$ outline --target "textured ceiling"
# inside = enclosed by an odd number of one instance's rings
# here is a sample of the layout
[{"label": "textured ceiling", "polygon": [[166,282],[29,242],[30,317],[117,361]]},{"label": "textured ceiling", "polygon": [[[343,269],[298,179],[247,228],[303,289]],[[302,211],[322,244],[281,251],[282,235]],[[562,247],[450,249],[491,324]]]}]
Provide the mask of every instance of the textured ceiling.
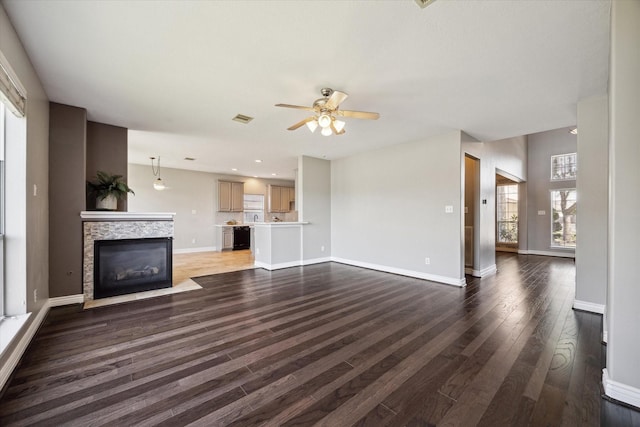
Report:
[{"label": "textured ceiling", "polygon": [[[459,1],[439,0],[422,10],[413,0],[369,1],[115,1],[4,0],[4,5],[52,101],[86,108],[90,120],[129,128],[130,162],[149,164],[148,156],[162,156],[162,166],[228,173],[234,166],[241,175],[292,177],[299,154],[332,159],[379,147],[418,140],[458,128],[484,142],[572,125],[576,122],[576,102],[582,98],[607,93],[610,1]],[[302,128],[292,133],[285,128],[309,115],[304,111],[273,107],[277,103],[312,105],[322,87],[330,87],[350,94],[341,108],[380,112],[379,121],[347,119],[346,135],[325,137]],[[248,126],[230,120],[239,112],[256,118]],[[185,162],[184,157],[196,157],[196,162]]]}]

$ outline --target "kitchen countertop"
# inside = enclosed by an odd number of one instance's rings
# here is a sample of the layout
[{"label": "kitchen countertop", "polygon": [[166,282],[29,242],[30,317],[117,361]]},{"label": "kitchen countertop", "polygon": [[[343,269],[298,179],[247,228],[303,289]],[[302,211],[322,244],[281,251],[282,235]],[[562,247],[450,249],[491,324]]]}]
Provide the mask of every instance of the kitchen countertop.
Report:
[{"label": "kitchen countertop", "polygon": [[270,222],[254,223],[254,226],[269,226],[290,225],[306,225],[310,223],[308,222],[302,222],[298,221],[292,222],[282,221],[278,221],[280,222]]},{"label": "kitchen countertop", "polygon": [[259,226],[267,226],[290,225],[302,225],[309,224],[309,222],[294,222],[280,221],[278,222],[263,222],[249,223],[239,224],[241,223],[231,225],[229,224],[216,224],[215,227],[237,227],[246,226],[250,227]]}]

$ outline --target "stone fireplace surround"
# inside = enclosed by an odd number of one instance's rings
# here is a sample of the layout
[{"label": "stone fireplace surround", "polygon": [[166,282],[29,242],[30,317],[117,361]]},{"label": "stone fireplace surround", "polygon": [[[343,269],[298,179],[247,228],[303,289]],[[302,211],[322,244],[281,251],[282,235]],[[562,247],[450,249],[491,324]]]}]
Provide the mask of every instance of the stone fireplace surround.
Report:
[{"label": "stone fireplace surround", "polygon": [[92,301],[94,297],[94,240],[111,240],[145,238],[164,237],[174,237],[174,224],[173,220],[175,213],[144,213],[97,211],[82,211],[81,216],[83,223],[83,292],[85,301]]}]

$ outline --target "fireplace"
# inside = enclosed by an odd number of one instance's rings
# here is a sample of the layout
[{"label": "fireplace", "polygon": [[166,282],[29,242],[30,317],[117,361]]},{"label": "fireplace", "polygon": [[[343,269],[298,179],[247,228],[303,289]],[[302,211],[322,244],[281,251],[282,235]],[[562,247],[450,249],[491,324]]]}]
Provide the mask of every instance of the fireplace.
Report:
[{"label": "fireplace", "polygon": [[102,298],[170,287],[172,286],[172,237],[162,237],[160,238],[122,239],[114,240],[94,240],[94,298]]}]

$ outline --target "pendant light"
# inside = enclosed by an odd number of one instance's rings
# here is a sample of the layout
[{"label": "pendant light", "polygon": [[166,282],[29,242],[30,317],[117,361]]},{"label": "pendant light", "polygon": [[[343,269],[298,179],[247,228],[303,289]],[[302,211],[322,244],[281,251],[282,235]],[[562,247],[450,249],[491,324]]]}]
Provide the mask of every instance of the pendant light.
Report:
[{"label": "pendant light", "polygon": [[157,169],[154,165],[154,160],[157,158],[153,157],[150,157],[152,165],[152,170],[153,174],[158,177],[157,178],[153,184],[154,189],[160,191],[164,190],[166,187],[160,175],[160,156],[158,156]]}]

